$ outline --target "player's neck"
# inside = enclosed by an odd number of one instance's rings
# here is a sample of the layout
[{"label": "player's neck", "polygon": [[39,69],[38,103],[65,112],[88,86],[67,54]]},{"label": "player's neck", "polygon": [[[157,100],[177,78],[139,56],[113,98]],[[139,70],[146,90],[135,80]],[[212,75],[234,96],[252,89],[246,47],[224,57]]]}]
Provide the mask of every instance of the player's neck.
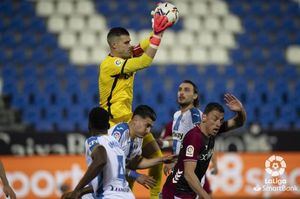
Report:
[{"label": "player's neck", "polygon": [[135,137],[135,132],[133,126],[132,121],[129,121],[128,124],[129,128],[129,132],[130,138],[134,139],[136,136]]},{"label": "player's neck", "polygon": [[203,123],[201,123],[198,125],[197,126],[200,130],[206,137],[210,137],[210,136],[205,127]]},{"label": "player's neck", "polygon": [[111,51],[110,54],[112,57],[117,57],[121,58],[123,57],[116,52],[115,51]]},{"label": "player's neck", "polygon": [[110,51],[109,55],[113,57],[117,57],[117,55],[114,51]]},{"label": "player's neck", "polygon": [[183,113],[191,109],[192,108],[194,108],[194,105],[192,104],[190,104],[186,106],[181,106],[180,109],[181,113]]}]

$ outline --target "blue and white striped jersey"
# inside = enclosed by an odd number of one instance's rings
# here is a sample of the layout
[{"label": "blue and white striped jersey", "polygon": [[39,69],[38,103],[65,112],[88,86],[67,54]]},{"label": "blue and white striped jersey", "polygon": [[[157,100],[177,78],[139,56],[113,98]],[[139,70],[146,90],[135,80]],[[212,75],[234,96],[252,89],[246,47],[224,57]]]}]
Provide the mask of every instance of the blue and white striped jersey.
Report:
[{"label": "blue and white striped jersey", "polygon": [[114,198],[120,198],[125,199],[129,198],[131,199],[135,198],[126,180],[125,176],[126,172],[125,165],[125,157],[124,152],[121,147],[117,140],[113,137],[108,135],[103,135],[99,136],[94,136],[87,138],[85,143],[86,151],[86,160],[88,165],[90,165],[92,161],[91,155],[93,150],[96,146],[101,145],[106,149],[107,157],[107,162],[102,171],[97,177],[92,180],[90,184],[93,186],[94,193],[85,195],[86,196],[82,198],[96,198],[94,199],[103,198],[111,199]]},{"label": "blue and white striped jersey", "polygon": [[173,119],[172,130],[173,145],[172,150],[173,148],[173,154],[179,154],[180,148],[184,137],[188,131],[195,127],[195,125],[201,123],[202,113],[199,109],[195,108],[191,108],[183,113],[180,110],[174,113]]},{"label": "blue and white striped jersey", "polygon": [[108,134],[111,135],[117,139],[121,146],[125,154],[126,158],[126,160],[130,160],[137,156],[142,154],[142,147],[143,139],[138,137],[134,138],[135,139],[130,138],[130,135],[128,123],[120,123],[114,126],[109,129]]}]

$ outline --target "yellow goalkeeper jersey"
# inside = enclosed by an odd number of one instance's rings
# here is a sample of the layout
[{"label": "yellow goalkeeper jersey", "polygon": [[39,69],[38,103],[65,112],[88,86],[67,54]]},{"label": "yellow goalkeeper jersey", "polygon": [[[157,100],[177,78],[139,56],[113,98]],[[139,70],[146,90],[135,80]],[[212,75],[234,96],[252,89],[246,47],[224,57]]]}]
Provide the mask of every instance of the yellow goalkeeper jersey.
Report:
[{"label": "yellow goalkeeper jersey", "polygon": [[[99,68],[99,76],[98,81],[100,100],[100,106],[104,108],[109,112],[111,117],[110,121],[111,125],[124,121],[127,122],[131,119],[132,112],[133,90],[134,78],[135,72],[142,69],[147,67],[151,64],[153,59],[144,53],[139,57],[135,57],[127,59],[123,59],[119,57],[115,57],[108,55],[100,65]],[[149,45],[149,37],[140,43],[140,45],[144,51]]]}]

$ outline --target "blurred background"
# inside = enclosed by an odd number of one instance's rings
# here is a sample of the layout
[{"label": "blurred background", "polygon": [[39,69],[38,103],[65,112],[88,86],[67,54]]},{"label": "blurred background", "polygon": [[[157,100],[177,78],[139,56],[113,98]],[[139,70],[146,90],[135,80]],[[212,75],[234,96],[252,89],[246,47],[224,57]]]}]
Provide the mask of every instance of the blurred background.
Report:
[{"label": "blurred background", "polygon": [[[137,72],[134,91],[134,107],[142,103],[147,104],[154,108],[158,115],[153,131],[158,136],[178,108],[176,101],[177,89],[181,81],[189,79],[196,83],[200,91],[200,108],[212,101],[223,102],[223,94],[229,91],[240,99],[246,108],[248,117],[245,127],[217,139],[216,146],[219,156],[220,173],[216,176],[209,176],[215,197],[291,197],[300,198],[300,148],[299,144],[300,130],[300,2],[295,0],[175,0],[170,2],[177,6],[180,16],[178,23],[164,33],[163,40],[151,68]],[[0,0],[0,7],[0,154],[7,171],[8,177],[20,198],[56,198],[60,196],[62,188],[67,189],[75,185],[86,167],[82,157],[84,140],[87,135],[87,117],[89,109],[98,105],[98,66],[109,52],[106,37],[108,31],[111,27],[122,26],[130,31],[132,44],[136,44],[151,33],[151,12],[159,1],[143,0],[136,1],[130,0]],[[254,187],[266,185],[265,160],[275,154],[282,156],[287,165],[285,175],[281,176],[286,182],[285,187],[293,186],[298,189],[294,191],[255,190]],[[148,195],[137,190],[138,198],[147,198]],[[226,112],[226,118],[230,117],[232,113]]]}]

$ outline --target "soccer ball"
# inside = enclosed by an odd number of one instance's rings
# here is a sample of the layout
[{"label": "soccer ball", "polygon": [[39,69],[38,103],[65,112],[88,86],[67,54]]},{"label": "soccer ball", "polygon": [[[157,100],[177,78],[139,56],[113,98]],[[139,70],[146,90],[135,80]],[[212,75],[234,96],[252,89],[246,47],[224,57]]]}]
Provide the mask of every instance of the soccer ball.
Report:
[{"label": "soccer ball", "polygon": [[177,23],[177,22],[179,18],[179,12],[177,8],[177,7],[170,3],[166,2],[162,3],[159,3],[157,7],[155,8],[154,13],[158,13],[158,14],[167,16],[167,17],[169,21],[175,23],[173,24]]}]

